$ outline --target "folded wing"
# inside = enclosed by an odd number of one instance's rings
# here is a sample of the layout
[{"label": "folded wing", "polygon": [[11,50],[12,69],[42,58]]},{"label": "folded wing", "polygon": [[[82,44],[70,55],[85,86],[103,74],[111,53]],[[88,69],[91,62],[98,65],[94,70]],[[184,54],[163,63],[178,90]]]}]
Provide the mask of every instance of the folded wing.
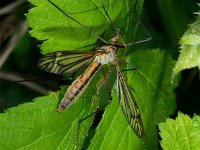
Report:
[{"label": "folded wing", "polygon": [[116,87],[117,95],[120,105],[125,116],[129,124],[134,131],[138,137],[142,137],[144,132],[143,125],[139,109],[131,92],[128,87],[126,82],[120,70],[117,69],[117,78],[115,86]]},{"label": "folded wing", "polygon": [[78,71],[93,61],[95,54],[94,52],[55,52],[44,55],[39,61],[39,67],[43,70],[52,73],[62,75],[72,74],[77,71]]}]

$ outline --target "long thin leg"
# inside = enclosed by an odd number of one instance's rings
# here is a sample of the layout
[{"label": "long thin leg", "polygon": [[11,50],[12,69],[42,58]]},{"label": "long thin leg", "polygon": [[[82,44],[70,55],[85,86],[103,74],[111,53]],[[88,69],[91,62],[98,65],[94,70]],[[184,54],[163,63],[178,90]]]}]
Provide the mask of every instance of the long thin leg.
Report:
[{"label": "long thin leg", "polygon": [[95,37],[100,40],[104,43],[107,44],[107,41],[102,38],[95,33],[87,27],[73,18],[65,12],[50,0],[47,1],[49,2],[57,9],[70,19],[77,23],[78,24],[82,27],[84,28],[82,29],[84,29]]},{"label": "long thin leg", "polygon": [[105,108],[112,102],[110,101],[104,105],[100,108],[96,108],[98,109],[87,116],[83,118],[78,121],[78,126],[76,140],[76,144],[75,148],[78,149],[79,149],[79,144],[78,146],[79,138],[81,129],[80,126],[81,128],[81,123],[90,117],[103,110],[105,110]]},{"label": "long thin leg", "polygon": [[151,40],[152,38],[148,31],[147,30],[141,22],[140,23],[140,24],[145,32],[146,32],[147,36],[145,39],[136,41],[134,42],[127,43],[123,43],[123,44],[125,47],[136,44],[146,42]]},{"label": "long thin leg", "polygon": [[[130,66],[132,68],[130,69],[126,69],[129,70],[137,70],[137,66],[136,66],[133,64],[126,62],[125,60],[117,59],[118,62],[121,62]],[[124,71],[125,71],[125,70],[124,69]]]},{"label": "long thin leg", "polygon": [[106,87],[108,92],[109,100],[110,102],[112,100],[111,89],[108,81],[108,77],[106,73],[104,68],[103,67],[102,65],[101,70],[104,77]]},{"label": "long thin leg", "polygon": [[[117,29],[113,23],[106,9],[105,8],[104,3],[103,5],[103,0],[100,0],[101,2],[102,7],[109,22],[113,31],[116,32],[117,32]],[[117,35],[116,34],[116,36],[117,36]]]},{"label": "long thin leg", "polygon": [[108,92],[109,98],[109,99],[108,103],[107,103],[100,108],[99,108],[95,111],[90,114],[82,119],[78,121],[78,129],[77,134],[76,145],[76,149],[78,149],[78,143],[80,134],[80,130],[81,130],[80,126],[82,122],[95,114],[100,111],[104,110],[106,106],[107,106],[111,103],[112,99],[111,91],[108,80],[108,77],[106,73],[104,68],[102,66],[101,70],[104,77],[106,87]]}]

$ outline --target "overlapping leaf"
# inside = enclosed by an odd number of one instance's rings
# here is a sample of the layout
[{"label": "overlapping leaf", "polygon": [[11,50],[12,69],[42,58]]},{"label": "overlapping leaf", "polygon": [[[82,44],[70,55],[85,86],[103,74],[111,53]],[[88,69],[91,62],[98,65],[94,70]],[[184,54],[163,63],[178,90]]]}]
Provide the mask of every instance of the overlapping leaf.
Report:
[{"label": "overlapping leaf", "polygon": [[162,138],[161,143],[162,148],[165,150],[169,150],[173,149],[180,150],[184,149],[187,150],[198,150],[200,146],[200,117],[196,115],[191,119],[190,117],[181,113],[178,113],[178,117],[174,120],[170,119],[167,119],[167,121],[159,124],[159,127],[161,131],[160,134]]}]

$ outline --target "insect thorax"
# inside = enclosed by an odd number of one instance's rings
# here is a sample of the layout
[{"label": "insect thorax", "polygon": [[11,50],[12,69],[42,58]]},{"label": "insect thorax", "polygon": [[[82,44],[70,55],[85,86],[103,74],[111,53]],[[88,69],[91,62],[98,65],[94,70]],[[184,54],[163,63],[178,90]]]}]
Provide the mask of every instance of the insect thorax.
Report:
[{"label": "insect thorax", "polygon": [[106,46],[103,46],[97,51],[101,52],[99,56],[98,54],[95,59],[97,61],[101,63],[102,65],[107,64],[114,61],[115,58],[116,60],[116,55],[117,47],[110,45]]}]

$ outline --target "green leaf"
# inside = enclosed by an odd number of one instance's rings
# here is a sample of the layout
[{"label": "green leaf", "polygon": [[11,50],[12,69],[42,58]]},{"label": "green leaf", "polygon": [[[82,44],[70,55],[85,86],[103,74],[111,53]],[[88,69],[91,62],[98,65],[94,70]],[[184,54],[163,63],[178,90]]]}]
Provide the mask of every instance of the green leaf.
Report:
[{"label": "green leaf", "polygon": [[178,60],[174,68],[173,72],[172,79],[181,71],[185,69],[193,68],[196,67],[200,68],[200,17],[198,12],[198,16],[195,22],[190,25],[188,29],[185,33],[180,41],[181,47],[181,52],[179,56]]},{"label": "green leaf", "polygon": [[[94,49],[97,44],[97,38],[89,33],[89,32],[73,20],[66,16],[52,5],[51,3],[46,0],[30,0],[30,2],[37,6],[31,9],[27,15],[28,23],[32,29],[30,32],[31,35],[39,40],[42,40],[43,42],[41,46],[42,53],[47,53],[55,51],[64,51],[84,49],[89,50]],[[110,40],[116,34],[110,29],[110,24],[106,15],[104,11],[100,0],[84,0],[76,1],[72,0],[62,1],[56,0],[52,0],[60,9],[66,13],[92,31],[106,40]],[[139,15],[132,14],[136,12],[140,15],[142,0],[134,1],[127,1],[123,0],[117,2],[114,0],[103,1],[105,7],[114,25],[116,25],[122,30],[122,34],[125,34],[125,31],[129,30],[132,23],[136,23],[136,19]],[[135,29],[134,25],[131,30]]]},{"label": "green leaf", "polygon": [[176,105],[175,98],[173,91],[176,85],[171,85],[170,80],[170,76],[174,63],[170,54],[164,51],[158,49],[154,49],[150,50],[139,50],[132,52],[134,53],[127,58],[128,62],[137,66],[138,69],[135,71],[127,71],[128,76],[127,76],[129,85],[133,92],[135,98],[140,109],[144,126],[145,135],[140,139],[136,136],[131,128],[128,124],[123,114],[117,99],[114,92],[113,95],[113,101],[106,111],[100,125],[98,127],[97,132],[89,148],[92,149],[149,149],[156,150],[158,146],[157,123],[164,121],[169,115],[173,114]]},{"label": "green leaf", "polygon": [[[76,103],[66,111],[62,113],[57,113],[57,105],[61,98],[58,93],[51,93],[47,96],[41,97],[34,99],[34,102],[21,105],[17,107],[9,109],[5,113],[0,115],[0,134],[1,138],[0,142],[1,146],[1,149],[53,149],[51,150],[59,149],[63,149],[67,147],[70,149],[74,149],[76,141],[78,119],[83,117],[89,113],[94,111],[91,106],[90,100],[86,97],[81,99],[78,104]],[[90,118],[84,124],[83,128],[87,129],[91,124],[92,118]],[[90,95],[87,93],[88,97]],[[90,96],[94,98],[96,97]],[[82,136],[82,132],[80,135]],[[86,124],[89,123],[89,125]]]},{"label": "green leaf", "polygon": [[173,149],[180,150],[199,150],[200,144],[200,117],[196,115],[191,119],[190,117],[179,112],[178,115],[178,116],[175,120],[169,119],[167,119],[166,122],[162,123],[159,124],[160,134],[162,138],[161,143],[162,148],[165,150],[169,150]]}]

